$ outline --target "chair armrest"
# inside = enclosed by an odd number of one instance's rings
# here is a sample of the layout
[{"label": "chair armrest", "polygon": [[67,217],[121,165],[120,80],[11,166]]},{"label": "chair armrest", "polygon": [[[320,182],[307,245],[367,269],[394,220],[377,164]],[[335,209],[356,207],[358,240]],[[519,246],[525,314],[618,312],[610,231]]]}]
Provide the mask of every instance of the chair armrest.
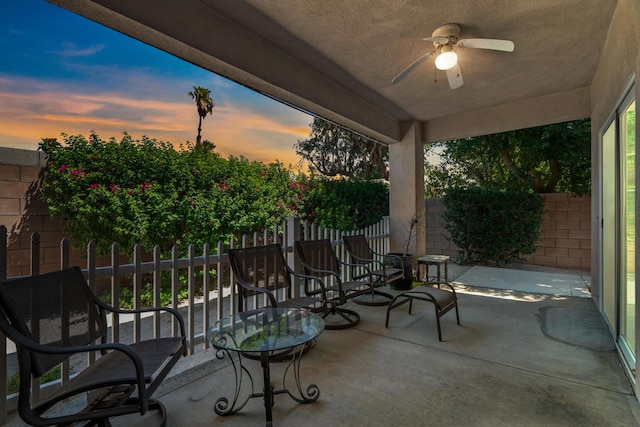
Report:
[{"label": "chair armrest", "polygon": [[363,266],[363,264],[351,263],[338,259],[339,264],[342,266],[355,267],[359,267]]},{"label": "chair armrest", "polygon": [[149,313],[147,312],[161,312],[165,311],[173,315],[178,321],[180,328],[181,337],[186,337],[186,330],[183,317],[175,308],[169,307],[151,307],[136,309],[124,309],[116,308],[96,298],[96,303],[105,310],[113,313],[124,314]]},{"label": "chair armrest", "polygon": [[308,284],[308,280],[315,281],[320,285],[320,292],[322,295],[323,302],[327,300],[326,290],[324,282],[321,278],[317,276],[298,273],[294,271],[287,265],[286,266],[287,270],[292,276],[300,278],[306,279],[305,286],[305,292],[308,295],[312,295],[319,292],[309,292],[309,288]]},{"label": "chair armrest", "polygon": [[[369,282],[372,283],[373,281],[372,270],[370,266],[366,264],[350,263],[338,260],[342,266],[346,266],[351,267],[350,274],[352,280],[359,280],[363,278],[368,277]],[[360,274],[353,274],[358,269],[364,270],[364,273]]]},{"label": "chair armrest", "polygon": [[[335,285],[333,291],[337,287],[338,292],[342,303],[346,302],[344,293],[343,288],[343,283],[338,273],[332,270],[326,270],[314,268],[310,266],[303,262],[303,264],[307,270],[310,270],[324,276],[331,276],[335,277]],[[326,293],[326,288],[323,281],[319,277],[313,276],[311,277],[320,281],[320,285],[323,290],[323,299],[327,302]],[[368,273],[362,276],[363,277],[369,275],[371,282],[372,280],[369,268],[364,265],[358,264],[353,264],[354,266],[358,266],[367,269]],[[307,287],[304,291],[309,294]]]},{"label": "chair armrest", "polygon": [[127,345],[119,343],[105,343],[82,346],[49,346],[41,344],[20,333],[12,327],[3,314],[0,317],[0,328],[5,336],[24,349],[44,354],[61,355],[66,355],[93,352],[98,351],[103,352],[107,350],[119,351],[125,354],[133,363],[136,373],[136,379],[141,406],[145,412],[148,410],[143,362],[135,351]]},{"label": "chair armrest", "polygon": [[351,255],[352,259],[359,260],[357,261],[362,261],[368,263],[375,264],[379,264],[380,266],[384,266],[383,262],[373,258],[361,258],[354,255]]},{"label": "chair armrest", "polygon": [[[366,276],[370,276],[370,280],[372,280],[371,276],[372,272],[370,266],[369,266],[365,264],[351,263],[338,259],[338,261],[341,266],[345,266],[353,268],[352,269],[352,278],[356,279],[361,278]],[[357,276],[353,276],[353,269],[358,269],[356,268],[361,268],[367,271],[365,273]],[[368,260],[373,262],[378,262],[380,261],[374,260]]]},{"label": "chair armrest", "polygon": [[397,260],[398,264],[401,265],[402,265],[403,261],[402,262],[402,257],[399,255],[388,253],[386,254],[379,254],[382,256],[386,258],[389,258]]},{"label": "chair armrest", "polygon": [[[308,270],[318,273],[325,276],[329,276],[330,275],[338,278],[339,280],[339,275],[335,272],[331,270],[327,270],[319,269],[313,267],[303,262],[304,267]],[[298,275],[301,273],[294,273],[292,274]]]},{"label": "chair armrest", "polygon": [[178,310],[172,307],[150,307],[130,309],[116,308],[107,304],[103,303],[104,305],[104,309],[113,313],[124,314],[148,313],[152,313],[154,312],[159,313],[165,311],[172,315],[177,319],[180,326],[180,334],[182,337],[186,337],[186,329],[184,325],[184,319]]},{"label": "chair armrest", "polygon": [[241,279],[236,276],[236,280],[240,283],[240,286],[244,288],[252,291],[257,293],[266,294],[269,299],[270,306],[275,307],[277,306],[277,299],[269,289],[254,286]]},{"label": "chair armrest", "polygon": [[373,268],[384,268],[384,263],[376,259],[364,258],[360,258],[356,256],[351,255],[353,259],[366,262],[367,264],[364,263],[360,264],[347,264],[353,266],[357,268],[362,268],[366,270],[365,274],[358,275],[354,275],[352,269],[352,279],[357,280],[369,275],[369,280],[373,282],[372,271],[373,270],[368,264],[372,264],[376,267]]}]

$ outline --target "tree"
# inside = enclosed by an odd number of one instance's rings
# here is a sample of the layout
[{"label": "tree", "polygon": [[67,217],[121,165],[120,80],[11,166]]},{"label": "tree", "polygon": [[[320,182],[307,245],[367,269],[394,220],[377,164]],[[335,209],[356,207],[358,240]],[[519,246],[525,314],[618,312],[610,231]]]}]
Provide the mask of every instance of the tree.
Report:
[{"label": "tree", "polygon": [[201,129],[202,121],[208,114],[212,114],[212,111],[215,105],[211,97],[211,91],[205,87],[194,86],[192,91],[188,92],[188,94],[191,98],[195,100],[199,117],[198,130],[196,141],[196,146],[201,146]]},{"label": "tree", "polygon": [[443,160],[439,165],[425,164],[425,174],[427,193],[435,197],[441,197],[448,187],[465,188],[471,186],[478,186],[488,189],[506,190],[541,193],[570,192],[580,195],[590,192],[591,184],[590,121],[585,119],[568,122],[536,127],[490,135],[442,142],[434,145],[428,149],[429,153],[439,152]]},{"label": "tree", "polygon": [[294,146],[298,155],[302,157],[302,161],[310,162],[310,169],[328,177],[341,177],[371,179],[383,179],[388,180],[389,176],[387,167],[388,159],[388,147],[380,142],[372,140],[334,124],[316,117],[311,125],[311,130],[309,139],[297,142]]}]

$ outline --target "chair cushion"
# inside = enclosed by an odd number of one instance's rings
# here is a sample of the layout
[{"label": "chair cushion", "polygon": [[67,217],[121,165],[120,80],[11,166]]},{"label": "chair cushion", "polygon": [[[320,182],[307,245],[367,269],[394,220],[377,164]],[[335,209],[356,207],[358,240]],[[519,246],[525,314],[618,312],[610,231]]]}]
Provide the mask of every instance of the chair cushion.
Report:
[{"label": "chair cushion", "polygon": [[[51,399],[55,399],[62,395],[72,395],[83,390],[89,390],[119,384],[136,384],[135,368],[130,358],[120,351],[111,351],[106,355],[99,358],[96,362],[89,366],[52,396]],[[145,341],[129,345],[142,359],[144,368],[145,380],[149,384],[155,379],[155,375],[169,358],[179,357],[178,353],[182,351],[182,340],[179,336]]]},{"label": "chair cushion", "polygon": [[428,286],[419,286],[403,293],[406,295],[425,293],[430,295],[436,300],[438,308],[442,309],[455,302],[456,298],[455,293],[441,289],[435,288]]}]

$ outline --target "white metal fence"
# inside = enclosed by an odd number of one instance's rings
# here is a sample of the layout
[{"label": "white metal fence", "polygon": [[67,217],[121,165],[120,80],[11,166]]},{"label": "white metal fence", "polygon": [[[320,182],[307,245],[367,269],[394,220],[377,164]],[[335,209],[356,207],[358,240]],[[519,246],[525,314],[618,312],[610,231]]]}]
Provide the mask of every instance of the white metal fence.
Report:
[{"label": "white metal fence", "polygon": [[[187,329],[190,356],[200,348],[209,348],[206,336],[209,325],[235,310],[236,292],[223,242],[198,248],[191,245],[186,248],[187,257],[179,257],[180,248],[173,246],[170,256],[163,258],[157,246],[151,253],[144,253],[137,244],[133,249],[130,263],[120,264],[121,253],[117,242],[112,245],[110,256],[110,265],[98,268],[95,244],[89,241],[86,252],[86,264],[83,271],[92,290],[115,306],[119,306],[120,297],[123,289],[131,289],[134,308],[141,308],[142,302],[143,283],[151,283],[151,306],[161,306],[161,284],[170,284],[171,300],[168,305],[179,308],[184,316]],[[237,241],[232,241],[229,247],[245,247],[280,242],[287,257],[288,263],[297,271],[301,268],[294,252],[294,242],[301,239],[306,240],[331,239],[338,258],[347,261],[347,254],[341,238],[346,234],[365,234],[375,252],[384,253],[389,251],[389,220],[387,216],[377,224],[355,232],[347,233],[315,226],[311,223],[303,222],[296,218],[290,218],[269,230],[244,236]],[[109,320],[111,341],[128,343],[174,333],[178,327],[174,320],[168,320],[157,314],[147,317],[136,315],[130,318],[114,314]],[[7,399],[0,399],[0,424],[5,424],[7,412],[15,409],[18,395],[8,393],[7,380],[16,376],[17,366],[12,342],[0,337],[0,391]],[[34,387],[36,399],[54,389],[62,382],[68,381],[73,371],[94,362],[95,356],[85,360],[66,362],[60,367],[61,379]],[[8,265],[7,228],[0,225],[0,281],[13,278],[7,277]],[[40,241],[38,233],[33,233],[31,237],[30,260],[31,275],[40,274]],[[67,239],[62,239],[60,246],[60,268],[70,267],[70,246]],[[178,290],[187,287],[186,299],[179,299]]]}]

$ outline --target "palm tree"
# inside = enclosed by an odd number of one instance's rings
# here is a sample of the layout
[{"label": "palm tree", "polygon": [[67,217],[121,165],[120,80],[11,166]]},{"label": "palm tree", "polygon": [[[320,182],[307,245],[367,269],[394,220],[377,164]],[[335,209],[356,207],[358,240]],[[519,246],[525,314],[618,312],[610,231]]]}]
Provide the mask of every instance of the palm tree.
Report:
[{"label": "palm tree", "polygon": [[188,92],[188,94],[191,98],[195,100],[197,107],[199,117],[198,132],[196,142],[196,146],[199,146],[201,143],[201,127],[202,121],[207,115],[212,113],[213,108],[215,105],[211,97],[211,91],[205,87],[194,86],[193,91]]}]

